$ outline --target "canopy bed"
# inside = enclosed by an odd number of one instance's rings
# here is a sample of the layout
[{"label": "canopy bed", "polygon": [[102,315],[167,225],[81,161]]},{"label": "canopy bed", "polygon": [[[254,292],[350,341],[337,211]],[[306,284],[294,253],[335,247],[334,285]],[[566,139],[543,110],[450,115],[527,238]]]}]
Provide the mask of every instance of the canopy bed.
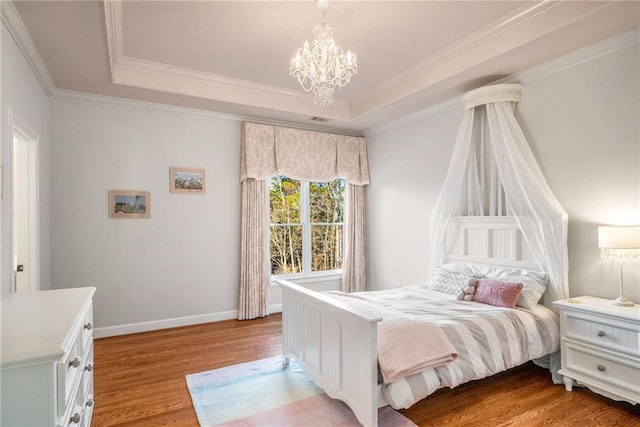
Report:
[{"label": "canopy bed", "polygon": [[[296,359],[311,378],[331,396],[347,403],[364,426],[377,426],[377,408],[389,404],[396,408],[406,408],[441,387],[454,387],[464,382],[484,377],[544,356],[553,373],[558,367],[559,327],[550,302],[567,296],[567,216],[549,189],[513,113],[515,104],[520,98],[521,85],[504,84],[481,88],[464,95],[465,112],[443,188],[430,218],[430,242],[427,284],[378,292],[334,293],[317,293],[286,281],[279,282],[283,292],[283,348],[285,364],[291,358]],[[399,362],[406,359],[410,364],[399,366]],[[477,294],[467,299],[466,291]]]}]

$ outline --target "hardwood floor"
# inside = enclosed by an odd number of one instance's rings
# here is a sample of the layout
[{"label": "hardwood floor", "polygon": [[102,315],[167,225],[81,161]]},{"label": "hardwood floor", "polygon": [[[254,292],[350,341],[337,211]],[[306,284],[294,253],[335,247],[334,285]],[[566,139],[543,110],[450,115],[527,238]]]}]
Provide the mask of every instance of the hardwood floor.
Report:
[{"label": "hardwood floor", "polygon": [[[279,314],[252,321],[226,321],[95,340],[95,406],[92,426],[198,426],[185,380],[184,375],[281,354],[281,318]],[[552,385],[547,371],[530,363],[486,379],[466,384],[453,389],[442,389],[402,413],[420,426],[640,426],[640,405],[634,406],[609,400],[582,388],[574,388],[574,392],[566,392],[562,386]],[[311,419],[308,427],[314,426]]]}]

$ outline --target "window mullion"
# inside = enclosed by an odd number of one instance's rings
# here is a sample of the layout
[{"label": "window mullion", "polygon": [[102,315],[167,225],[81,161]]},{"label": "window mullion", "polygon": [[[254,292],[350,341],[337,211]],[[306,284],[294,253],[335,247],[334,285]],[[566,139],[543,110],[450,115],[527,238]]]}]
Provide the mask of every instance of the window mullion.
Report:
[{"label": "window mullion", "polygon": [[311,274],[311,236],[310,213],[310,205],[309,182],[301,182],[301,215],[303,238],[303,271],[305,275]]}]

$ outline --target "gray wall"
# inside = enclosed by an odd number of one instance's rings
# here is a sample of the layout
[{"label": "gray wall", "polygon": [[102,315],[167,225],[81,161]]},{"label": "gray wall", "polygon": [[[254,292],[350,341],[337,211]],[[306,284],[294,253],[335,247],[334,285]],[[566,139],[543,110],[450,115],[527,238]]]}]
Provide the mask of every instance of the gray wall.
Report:
[{"label": "gray wall", "polygon": [[2,116],[0,162],[4,166],[3,179],[3,197],[1,202],[0,219],[1,224],[0,235],[0,295],[7,295],[11,290],[12,277],[11,246],[11,173],[11,130],[9,124],[9,110],[38,135],[39,215],[39,233],[40,289],[48,289],[50,285],[50,254],[51,250],[50,233],[51,226],[50,217],[50,100],[22,53],[3,23],[1,31],[1,84],[2,90],[0,111]]},{"label": "gray wall", "polygon": [[[634,43],[604,53],[600,46],[518,75],[512,80],[524,82],[522,98],[516,113],[548,183],[569,215],[570,292],[572,296],[587,294],[609,298],[617,297],[617,263],[600,259],[597,244],[597,226],[604,224],[639,224],[640,219],[639,50],[637,39]],[[368,132],[372,184],[369,188],[369,283],[372,289],[383,289],[399,284],[422,284],[426,275],[428,217],[434,205],[444,178],[463,111],[458,104],[453,104],[393,126],[387,126]],[[626,295],[636,302],[640,301],[639,265],[628,263],[625,267]]]},{"label": "gray wall", "polygon": [[[146,108],[134,103],[100,101],[95,98],[57,97],[53,101],[52,118],[55,147],[52,157],[53,232],[52,276],[54,288],[96,285],[95,324],[99,327],[132,324],[157,320],[231,311],[237,309],[239,267],[240,191],[239,181],[240,125],[239,121],[221,119],[211,115],[187,114],[160,108]],[[108,190],[130,190],[151,191],[151,219],[109,219],[108,214]],[[169,191],[169,166],[199,167],[206,169],[206,194],[174,194]]]},{"label": "gray wall", "polygon": [[[54,288],[93,286],[97,288],[94,306],[95,323],[101,336],[236,317],[239,281],[240,191],[239,175],[240,153],[240,122],[237,118],[203,112],[107,98],[63,93],[55,97],[52,106],[52,129],[55,146],[52,155],[52,245],[52,275]],[[151,191],[151,219],[109,219],[108,214],[108,190]],[[206,169],[206,194],[174,194],[169,192],[169,170],[171,166],[199,167]],[[340,281],[310,283],[309,287],[320,290],[340,288]],[[272,304],[276,310],[281,298],[279,289],[273,288]]]}]

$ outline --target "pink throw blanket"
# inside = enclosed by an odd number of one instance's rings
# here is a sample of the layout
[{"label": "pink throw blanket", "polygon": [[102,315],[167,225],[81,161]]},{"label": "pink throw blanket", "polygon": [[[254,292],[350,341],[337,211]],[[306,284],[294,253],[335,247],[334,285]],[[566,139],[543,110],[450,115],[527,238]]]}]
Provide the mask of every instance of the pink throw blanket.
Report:
[{"label": "pink throw blanket", "polygon": [[421,372],[427,369],[445,365],[457,359],[458,353],[440,327],[414,316],[405,314],[368,301],[353,293],[347,294],[340,292],[331,291],[326,294],[369,313],[383,318],[377,329],[377,341],[378,363],[385,384],[389,383],[407,376]]},{"label": "pink throw blanket", "polygon": [[444,333],[438,326],[406,316],[386,316],[378,325],[378,362],[385,383],[390,383],[398,379],[432,368],[447,364],[455,360],[459,355]]}]

